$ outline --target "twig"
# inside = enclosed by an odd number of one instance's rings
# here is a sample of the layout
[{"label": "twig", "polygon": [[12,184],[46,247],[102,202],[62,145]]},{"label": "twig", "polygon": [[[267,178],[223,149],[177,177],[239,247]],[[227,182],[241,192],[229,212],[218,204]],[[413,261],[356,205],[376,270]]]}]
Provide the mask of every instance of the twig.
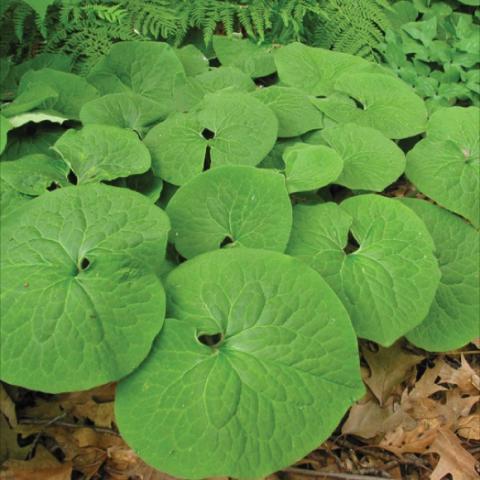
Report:
[{"label": "twig", "polygon": [[450,355],[448,356],[457,355],[478,355],[480,354],[480,350],[473,350],[469,351],[457,351],[445,352],[444,355]]},{"label": "twig", "polygon": [[119,433],[113,430],[108,428],[98,427],[91,425],[78,424],[67,422],[63,422],[57,421],[62,418],[66,415],[64,414],[52,419],[46,420],[27,418],[21,418],[18,422],[19,424],[28,425],[41,425],[45,427],[54,425],[69,428],[89,428],[93,430],[98,433],[104,433],[119,436]]},{"label": "twig", "polygon": [[[43,430],[37,433],[32,444],[28,457],[30,460],[33,451],[34,451],[37,444],[38,443],[40,438],[43,431]],[[65,412],[45,422],[45,427],[47,427],[53,424],[66,416]]]},{"label": "twig", "polygon": [[297,474],[298,475],[302,475],[314,477],[326,477],[342,479],[349,480],[385,480],[385,477],[369,476],[344,473],[327,472],[307,470],[299,468],[288,468],[283,470],[284,472]]}]

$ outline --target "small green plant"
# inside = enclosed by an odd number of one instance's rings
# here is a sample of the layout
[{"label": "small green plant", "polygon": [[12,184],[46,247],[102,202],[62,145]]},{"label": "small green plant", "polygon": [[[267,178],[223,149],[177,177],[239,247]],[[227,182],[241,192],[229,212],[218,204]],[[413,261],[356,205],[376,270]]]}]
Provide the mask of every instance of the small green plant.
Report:
[{"label": "small green plant", "polygon": [[478,9],[474,15],[458,2],[401,1],[394,4],[390,15],[393,28],[387,30],[382,50],[386,62],[401,78],[414,87],[417,93],[425,99],[429,110],[433,111],[440,107],[451,106],[458,103],[465,106],[480,104],[480,78],[478,69],[480,62],[480,27]]},{"label": "small green plant", "polygon": [[[389,347],[402,335],[421,348],[438,351],[460,348],[475,336],[479,320],[479,108],[445,107],[428,117],[426,105],[413,89],[384,67],[355,56],[294,43],[273,50],[246,40],[214,37],[212,44],[220,66],[211,68],[202,53],[191,45],[180,49],[158,42],[119,42],[83,77],[70,72],[64,57],[44,54],[26,65],[12,66],[5,78],[12,100],[1,105],[0,205],[1,209],[1,380],[50,393],[84,389],[117,380],[116,417],[121,434],[146,462],[174,476],[196,479],[215,476],[261,477],[296,461],[329,436],[352,403],[365,393],[360,374],[357,336]],[[417,198],[392,199],[391,186],[406,177],[415,185]],[[405,155],[404,144],[415,144]]]}]

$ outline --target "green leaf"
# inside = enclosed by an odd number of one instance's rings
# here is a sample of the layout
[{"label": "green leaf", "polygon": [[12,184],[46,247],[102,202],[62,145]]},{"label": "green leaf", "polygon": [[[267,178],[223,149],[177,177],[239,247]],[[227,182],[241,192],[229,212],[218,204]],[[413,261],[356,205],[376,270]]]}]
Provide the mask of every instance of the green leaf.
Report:
[{"label": "green leaf", "polygon": [[465,217],[475,226],[480,226],[480,150],[478,133],[480,129],[480,109],[476,107],[452,107],[438,110],[432,115],[427,128],[427,137],[416,144],[414,148],[408,152],[406,174],[416,188],[442,206]]},{"label": "green leaf", "polygon": [[71,129],[64,133],[55,143],[54,148],[62,157],[66,164],[70,167],[77,177],[78,184],[82,184],[107,180],[112,180],[119,177],[126,177],[133,174],[139,174],[145,172],[150,168],[151,162],[149,152],[139,139],[135,132],[107,125],[95,125],[91,124],[85,126],[80,130]]},{"label": "green leaf", "polygon": [[336,151],[326,146],[320,145],[310,145],[303,143],[298,143],[285,149],[283,156],[285,167],[286,184],[289,193],[314,190],[335,182],[338,177],[341,173],[343,168],[343,161]]},{"label": "green leaf", "polygon": [[344,168],[334,183],[356,190],[364,190],[381,191],[398,179],[405,169],[405,156],[400,148],[392,141],[387,138],[380,132],[372,128],[347,123],[326,129],[321,132],[323,140],[340,155],[343,160]]},{"label": "green leaf", "polygon": [[34,154],[13,161],[0,163],[0,175],[3,181],[7,183],[15,190],[25,195],[36,196],[46,193],[52,184],[63,187],[69,184],[67,180],[68,167],[62,160],[41,154]]},{"label": "green leaf", "polygon": [[298,89],[290,87],[271,86],[271,87],[260,89],[255,92],[254,96],[265,104],[270,107],[277,117],[279,125],[278,132],[278,137],[293,137],[301,135],[311,130],[323,128],[323,115],[312,103],[307,95],[302,91]]},{"label": "green leaf", "polygon": [[182,64],[184,69],[187,76],[194,76],[202,74],[208,71],[209,65],[209,61],[201,51],[193,45],[187,45],[179,49],[173,50]]},{"label": "green leaf", "polygon": [[[207,95],[195,111],[185,114],[172,115],[164,122],[151,129],[145,138],[145,142],[152,156],[152,168],[155,175],[175,185],[181,185],[202,172],[208,148],[212,167],[230,164],[257,165],[273,147],[277,136],[278,122],[273,112],[258,100],[249,95],[240,93],[220,93]],[[204,138],[209,135],[214,137],[209,139]]]},{"label": "green leaf", "polygon": [[172,222],[172,239],[178,251],[186,258],[190,258],[201,253],[220,248],[227,241],[234,245],[280,251],[284,251],[289,238],[292,222],[292,211],[284,177],[276,172],[245,166],[223,166],[202,173],[180,188],[169,202],[166,210]]},{"label": "green leaf", "polygon": [[245,92],[254,91],[256,87],[252,79],[239,69],[234,67],[219,67],[192,78],[181,79],[177,84],[175,90],[175,99],[178,111],[189,111],[196,105],[209,93],[214,93],[224,89],[224,93],[231,92]]},{"label": "green leaf", "polygon": [[153,124],[158,123],[166,117],[168,112],[164,110],[162,105],[143,96],[131,93],[118,93],[114,94],[108,94],[85,104],[80,111],[80,120],[84,125],[93,124],[110,125],[134,130],[143,136]]},{"label": "green leaf", "polygon": [[[8,183],[4,181],[0,175],[0,218],[2,218],[2,225],[3,223],[3,218],[10,214],[18,208],[22,207],[26,202],[30,201],[33,197],[23,194],[14,188]],[[2,168],[4,162],[2,162]]]},{"label": "green leaf", "polygon": [[414,21],[403,25],[402,29],[407,32],[410,36],[416,40],[420,40],[427,47],[434,39],[437,35],[437,17],[433,17],[428,20],[424,21]]},{"label": "green leaf", "polygon": [[317,107],[332,119],[339,123],[347,123],[352,122],[362,126],[376,128],[389,138],[400,139],[413,136],[425,131],[427,116],[427,111],[424,103],[421,98],[416,95],[413,89],[401,80],[388,75],[363,73],[348,75],[344,75],[335,82],[335,90],[342,95],[334,95],[325,99],[316,100]]},{"label": "green leaf", "polygon": [[480,256],[479,252],[480,238],[479,232],[455,215],[439,207],[422,200],[412,199],[402,199],[402,203],[412,209],[426,225],[434,241],[441,274],[440,283],[429,312],[425,320],[418,326],[407,334],[407,338],[414,344],[426,350],[443,352],[457,349],[462,347],[478,336],[478,330],[480,323],[480,284],[478,268],[480,264]]},{"label": "green leaf", "polygon": [[162,104],[162,111],[174,111],[173,91],[177,77],[185,77],[185,72],[182,64],[176,55],[174,49],[165,43],[144,41],[124,41],[113,45],[107,55],[94,66],[88,76],[88,80],[103,94],[114,93],[135,93]]},{"label": "green leaf", "polygon": [[[433,251],[433,242],[425,226],[413,212],[395,200],[380,196],[369,194],[346,199],[340,206],[332,203],[311,206],[297,205],[294,209],[294,218],[291,238],[287,249],[288,253],[305,261],[319,272],[341,299],[349,312],[355,329],[359,336],[387,346],[416,326],[426,317],[439,282],[440,272]],[[353,241],[349,240],[349,233],[359,245],[357,250]]]},{"label": "green leaf", "polygon": [[0,115],[0,153],[2,153],[5,149],[7,145],[7,135],[8,133],[13,127],[10,121],[2,115]]},{"label": "green leaf", "polygon": [[65,130],[54,124],[43,123],[35,125],[32,130],[29,126],[12,131],[9,137],[8,145],[2,155],[0,160],[14,160],[32,154],[40,154],[51,155],[51,148],[57,139],[63,134]]},{"label": "green leaf", "polygon": [[275,72],[276,68],[273,56],[270,49],[256,44],[248,39],[240,39],[232,37],[220,36],[215,35],[213,38],[213,48],[218,59],[222,65],[237,67],[251,77],[255,78],[267,76]]},{"label": "green leaf", "polygon": [[57,91],[48,85],[40,83],[36,84],[34,83],[30,89],[25,90],[16,97],[14,101],[2,107],[1,111],[4,116],[10,117],[28,112],[43,104],[48,101],[54,101],[58,100],[59,95]]},{"label": "green leaf", "polygon": [[132,189],[148,197],[152,202],[156,202],[159,200],[163,187],[163,181],[159,178],[154,176],[151,170],[150,170],[142,174],[136,175],[131,175],[126,178],[120,178],[113,182],[114,185]]},{"label": "green leaf", "polygon": [[[278,253],[240,248],[207,253],[183,264],[167,276],[166,287],[169,303],[169,317],[148,358],[132,375],[121,381],[117,388],[116,417],[122,436],[152,466],[177,477],[196,479],[219,476],[242,478],[260,478],[295,462],[324,441],[338,424],[350,404],[365,392],[359,376],[356,340],[345,310],[331,290],[318,274],[296,260]],[[221,338],[217,345],[206,346],[199,339],[215,341],[215,333]],[[162,442],[152,442],[152,438],[161,438]]]},{"label": "green leaf", "polygon": [[360,57],[318,48],[309,47],[299,43],[292,43],[275,51],[275,61],[280,79],[283,83],[303,90],[310,95],[319,96],[328,95],[334,92],[335,81],[342,75],[348,73],[367,70],[376,67]]},{"label": "green leaf", "polygon": [[10,122],[14,128],[20,127],[29,123],[38,123],[47,122],[56,123],[62,125],[68,118],[68,117],[54,113],[32,112],[30,113],[26,113],[14,116],[9,118]]},{"label": "green leaf", "polygon": [[36,111],[40,111],[43,113],[51,113],[71,119],[78,120],[80,110],[83,104],[98,97],[98,93],[96,89],[83,78],[73,74],[47,68],[39,70],[32,70],[24,74],[21,80],[18,91],[18,96],[22,98],[29,97],[36,95],[37,89],[42,92],[49,92],[50,90],[58,94],[46,99],[34,107]]},{"label": "green leaf", "polygon": [[164,255],[169,225],[165,214],[144,197],[128,190],[100,185],[64,188],[42,195],[7,217],[3,222],[1,232],[2,248],[1,321],[1,380],[31,389],[54,393],[87,389],[123,377],[132,371],[146,356],[163,323],[165,304],[164,292],[156,274],[160,270]]}]

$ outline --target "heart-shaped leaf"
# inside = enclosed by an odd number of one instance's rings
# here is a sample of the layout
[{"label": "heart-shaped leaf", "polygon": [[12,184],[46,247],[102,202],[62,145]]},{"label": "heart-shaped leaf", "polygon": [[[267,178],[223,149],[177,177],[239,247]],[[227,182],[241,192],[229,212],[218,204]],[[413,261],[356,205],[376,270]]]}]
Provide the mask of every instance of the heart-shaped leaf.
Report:
[{"label": "heart-shaped leaf", "polygon": [[[48,68],[38,70],[31,70],[24,74],[19,85],[18,94],[19,103],[17,107],[20,111],[16,113],[23,113],[27,111],[29,106],[36,112],[61,117],[68,119],[78,120],[80,110],[83,104],[98,97],[98,92],[92,85],[83,78],[77,75]],[[32,102],[37,95],[41,102]]]},{"label": "heart-shaped leaf", "polygon": [[343,168],[343,161],[336,151],[324,145],[310,145],[303,143],[298,143],[285,149],[283,156],[285,167],[286,184],[289,193],[314,190],[320,188],[336,181]]},{"label": "heart-shaped leaf", "polygon": [[433,242],[424,224],[412,211],[395,200],[370,194],[350,198],[338,205],[331,203],[316,205],[297,205],[294,209],[294,219],[291,238],[287,249],[288,253],[305,261],[320,272],[341,299],[349,312],[358,335],[387,346],[416,326],[426,317],[439,282],[440,272],[433,251]]},{"label": "heart-shaped leaf", "polygon": [[208,149],[212,167],[230,164],[256,165],[266,156],[273,146],[277,137],[278,122],[273,112],[266,106],[250,95],[239,93],[220,93],[206,96],[196,110],[186,114],[173,115],[149,131],[144,141],[152,156],[152,168],[155,175],[175,185],[181,185],[197,175],[203,170]]},{"label": "heart-shaped leaf", "polygon": [[425,131],[427,118],[427,111],[423,100],[416,94],[412,88],[401,80],[390,75],[371,73],[354,73],[356,74],[343,75],[335,81],[335,94],[325,99],[316,100],[317,107],[329,117],[339,123],[353,122],[361,126],[370,127],[380,130],[387,138],[400,139],[414,136]]},{"label": "heart-shaped leaf", "polygon": [[311,47],[298,43],[293,43],[275,50],[275,63],[282,83],[298,88],[311,95],[318,96],[324,96],[333,93],[336,80],[343,74],[374,68],[374,66],[360,57],[324,49]]},{"label": "heart-shaped leaf", "polygon": [[278,137],[293,137],[301,135],[311,130],[323,128],[323,115],[311,102],[309,97],[301,90],[291,87],[272,86],[272,87],[260,89],[255,93],[255,97],[270,107],[277,117],[279,123],[278,132]]},{"label": "heart-shaped leaf", "polygon": [[480,109],[476,107],[453,107],[436,111],[431,117],[427,130],[427,137],[416,144],[407,155],[406,175],[418,189],[444,207],[467,218],[474,225],[478,227],[480,223],[480,144],[478,133],[480,129]]},{"label": "heart-shaped leaf", "polygon": [[194,76],[202,74],[208,71],[209,64],[208,60],[202,52],[192,44],[188,44],[181,48],[173,50],[181,62],[187,76]]},{"label": "heart-shaped leaf", "polygon": [[256,87],[254,82],[243,72],[237,68],[233,67],[219,67],[197,76],[178,80],[174,93],[176,105],[178,111],[185,112],[190,110],[196,105],[209,93],[214,93],[223,90],[226,92],[247,92],[254,91]]},{"label": "heart-shaped leaf", "polygon": [[164,110],[162,105],[157,102],[137,94],[129,93],[119,93],[115,94],[108,94],[85,104],[80,111],[80,119],[84,125],[91,124],[110,125],[134,130],[143,136],[147,132],[150,127],[164,119],[167,115],[169,111]]},{"label": "heart-shaped leaf", "polygon": [[126,177],[130,175],[143,173],[150,168],[151,162],[148,150],[139,139],[135,132],[107,125],[96,125],[90,124],[79,130],[70,129],[61,136],[54,145],[54,149],[59,152],[66,164],[68,164],[77,177],[77,183],[82,184],[110,180],[120,177]]},{"label": "heart-shaped leaf", "polygon": [[10,185],[13,189],[23,194],[33,196],[38,196],[48,191],[48,188],[52,186],[66,186],[69,184],[67,180],[68,166],[60,159],[51,157],[41,154],[33,154],[14,161],[0,163],[0,175],[3,181]]},{"label": "heart-shaped leaf", "polygon": [[213,36],[213,47],[216,55],[221,64],[225,66],[233,66],[238,68],[253,78],[267,76],[275,72],[276,68],[273,55],[268,48],[256,44],[249,39],[241,39],[233,37],[221,36]]},{"label": "heart-shaped leaf", "polygon": [[322,130],[321,139],[337,152],[343,160],[344,165],[343,170],[334,183],[345,186],[351,189],[381,191],[400,177],[405,168],[405,156],[400,148],[376,129],[350,124],[343,124]]},{"label": "heart-shaped leaf", "polygon": [[458,349],[477,337],[480,323],[480,284],[478,266],[480,262],[479,246],[480,242],[480,233],[460,218],[446,210],[422,200],[404,198],[402,202],[416,213],[426,225],[434,241],[441,274],[440,283],[429,312],[426,318],[422,323],[407,334],[407,338],[417,346],[430,351],[448,351]]},{"label": "heart-shaped leaf", "polygon": [[103,94],[131,92],[136,93],[154,101],[159,102],[162,106],[162,111],[174,111],[173,91],[176,81],[185,76],[184,68],[174,51],[168,44],[160,42],[138,41],[124,41],[113,45],[108,54],[93,67],[87,79]]},{"label": "heart-shaped leaf", "polygon": [[[33,154],[43,154],[49,156],[52,154],[51,148],[55,142],[66,130],[57,125],[46,123],[37,125],[32,129],[27,127],[18,129],[11,132],[8,136],[8,143],[4,151],[1,156],[1,160],[15,160]],[[0,134],[6,132],[0,124]],[[28,128],[28,135],[25,135],[25,130]]]},{"label": "heart-shaped leaf", "polygon": [[169,202],[166,210],[172,222],[172,239],[178,251],[187,258],[224,246],[226,243],[248,247],[280,251],[284,251],[289,237],[292,223],[292,208],[283,176],[276,172],[245,166],[223,166],[200,174],[178,190]]},{"label": "heart-shaped leaf", "polygon": [[64,391],[81,390],[121,378],[133,370],[146,356],[163,323],[165,303],[164,292],[156,274],[160,270],[164,256],[169,225],[166,215],[143,196],[125,189],[100,185],[63,188],[36,198],[4,219],[1,231],[2,256],[1,315],[1,380],[28,388],[55,393]]},{"label": "heart-shaped leaf", "polygon": [[[279,253],[239,248],[207,253],[187,262],[169,274],[166,283],[170,315],[177,319],[168,319],[147,360],[132,375],[121,381],[117,388],[116,417],[122,436],[151,465],[174,476],[195,479],[220,476],[243,478],[262,477],[293,463],[320,444],[335,428],[350,404],[365,391],[359,376],[356,340],[348,316],[340,302],[320,276],[304,264]],[[162,442],[151,442],[160,437]]]}]

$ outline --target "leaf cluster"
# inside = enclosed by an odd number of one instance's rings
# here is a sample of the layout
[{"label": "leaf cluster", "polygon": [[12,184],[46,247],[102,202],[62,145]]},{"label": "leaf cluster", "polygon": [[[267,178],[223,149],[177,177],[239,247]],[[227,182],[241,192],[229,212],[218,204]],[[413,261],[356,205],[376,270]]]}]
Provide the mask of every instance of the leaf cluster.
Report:
[{"label": "leaf cluster", "polygon": [[[117,380],[116,417],[123,437],[146,461],[161,470],[183,478],[264,476],[297,460],[329,436],[351,404],[365,392],[360,376],[357,336],[388,346],[404,335],[418,347],[441,352],[460,347],[475,337],[479,319],[479,144],[480,110],[476,107],[446,107],[429,116],[424,101],[391,71],[360,57],[295,43],[273,49],[242,38],[212,37],[216,68],[193,44],[177,49],[164,42],[134,41],[117,42],[84,77],[71,73],[71,59],[60,54],[41,54],[28,63],[13,66],[3,80],[12,100],[1,105],[0,171],[1,193],[1,379],[9,383],[53,393],[87,388]],[[420,198],[392,199],[391,188],[408,177]],[[415,145],[405,155],[406,142]]]},{"label": "leaf cluster", "polygon": [[390,16],[392,28],[387,30],[381,49],[386,62],[403,80],[412,85],[417,93],[424,98],[430,111],[459,103],[465,106],[472,105],[478,106],[480,102],[480,77],[479,73],[480,55],[480,21],[479,11],[472,6],[470,11],[459,2],[427,2],[417,1],[401,1],[393,4]]}]

